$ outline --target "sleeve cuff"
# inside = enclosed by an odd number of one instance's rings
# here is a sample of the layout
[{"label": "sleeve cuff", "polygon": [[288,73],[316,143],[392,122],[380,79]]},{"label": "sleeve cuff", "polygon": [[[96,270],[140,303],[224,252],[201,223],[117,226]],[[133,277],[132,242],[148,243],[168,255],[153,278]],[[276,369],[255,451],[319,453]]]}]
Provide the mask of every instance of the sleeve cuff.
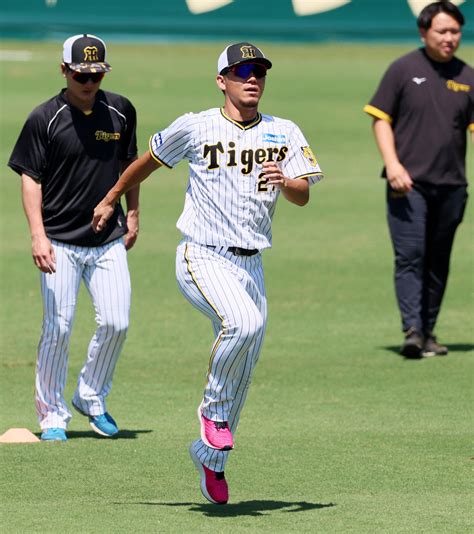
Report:
[{"label": "sleeve cuff", "polygon": [[324,178],[324,176],[323,172],[316,172],[312,173],[309,173],[295,177],[294,179],[306,179],[308,182],[310,186],[315,184],[320,181]]},{"label": "sleeve cuff", "polygon": [[41,183],[41,176],[37,174],[37,173],[27,169],[11,161],[6,164],[15,172],[21,177],[23,174],[26,175],[33,180],[38,183]]},{"label": "sleeve cuff", "polygon": [[385,121],[391,124],[392,122],[392,117],[386,113],[379,109],[371,105],[366,105],[363,109],[363,111],[374,117]]},{"label": "sleeve cuff", "polygon": [[161,165],[165,166],[170,169],[173,168],[155,155],[152,149],[151,143],[153,136],[151,136],[149,140],[149,150],[150,154],[154,160],[158,162]]}]

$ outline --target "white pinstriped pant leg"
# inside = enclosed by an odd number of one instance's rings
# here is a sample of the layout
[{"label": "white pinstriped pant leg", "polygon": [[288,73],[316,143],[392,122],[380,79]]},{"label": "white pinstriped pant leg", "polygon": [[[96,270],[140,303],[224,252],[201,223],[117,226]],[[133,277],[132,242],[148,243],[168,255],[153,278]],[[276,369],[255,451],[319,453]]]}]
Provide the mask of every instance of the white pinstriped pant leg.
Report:
[{"label": "white pinstriped pant leg", "polygon": [[87,359],[80,373],[73,401],[82,411],[90,415],[100,415],[106,412],[105,399],[111,389],[114,370],[125,340],[129,323],[131,296],[130,277],[127,262],[127,255],[123,240],[120,239],[103,246],[89,249],[83,276],[85,284],[91,296],[96,316],[97,329],[89,345]]},{"label": "white pinstriped pant leg", "polygon": [[[262,334],[249,351],[245,359],[243,367],[240,381],[237,385],[235,392],[235,396],[231,411],[229,415],[229,425],[234,436],[235,436],[241,412],[247,396],[254,368],[257,362],[263,341],[264,336]],[[230,452],[231,451],[218,451],[207,446],[200,440],[193,442],[193,448],[200,461],[210,469],[217,472],[224,471]]]},{"label": "white pinstriped pant leg", "polygon": [[[264,336],[267,315],[263,273],[260,256],[244,257],[227,253],[223,257],[208,248],[190,244],[182,244],[178,247],[177,260],[177,275],[178,283],[186,299],[212,319],[216,338],[212,351],[203,403],[203,413],[210,419],[220,421],[227,420],[234,434],[236,430],[241,410],[245,401],[253,370],[257,362]],[[199,439],[193,446],[201,462],[214,471],[223,471],[229,453],[208,448]]]},{"label": "white pinstriped pant leg", "polygon": [[66,382],[69,347],[69,342],[75,313],[77,297],[82,275],[82,261],[81,248],[53,241],[52,243],[56,257],[56,272],[51,274],[41,273],[41,288],[43,303],[43,316],[42,335],[38,347],[36,373],[35,403],[39,422],[42,429],[51,428],[66,428],[71,416],[63,395]]}]

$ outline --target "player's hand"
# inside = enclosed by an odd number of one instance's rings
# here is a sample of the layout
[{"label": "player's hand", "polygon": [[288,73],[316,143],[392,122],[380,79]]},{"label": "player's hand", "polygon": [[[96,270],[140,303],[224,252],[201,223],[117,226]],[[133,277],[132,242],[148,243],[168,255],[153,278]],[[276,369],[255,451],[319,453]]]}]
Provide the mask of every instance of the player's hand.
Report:
[{"label": "player's hand", "polygon": [[262,166],[265,176],[268,180],[267,185],[272,186],[280,190],[285,198],[292,203],[303,207],[309,200],[309,188],[308,181],[304,179],[294,179],[292,180],[284,176],[283,172],[275,162],[264,162]]},{"label": "player's hand", "polygon": [[56,261],[54,249],[49,239],[45,236],[34,236],[32,239],[32,256],[35,264],[42,272],[51,274],[56,272]]},{"label": "player's hand", "polygon": [[114,213],[114,206],[104,200],[95,207],[91,224],[94,232],[98,233],[102,231],[106,226],[107,222]]},{"label": "player's hand", "polygon": [[281,170],[275,162],[269,161],[265,161],[262,166],[265,176],[268,180],[267,184],[275,187],[279,189],[284,189],[287,185],[287,178],[283,174]]},{"label": "player's hand", "polygon": [[131,249],[134,245],[138,237],[139,227],[139,217],[138,210],[129,210],[127,213],[127,222],[128,232],[125,236],[125,246],[127,250]]},{"label": "player's hand", "polygon": [[386,167],[386,172],[388,181],[392,189],[396,191],[405,193],[411,191],[413,186],[413,182],[408,172],[400,163],[396,163]]}]

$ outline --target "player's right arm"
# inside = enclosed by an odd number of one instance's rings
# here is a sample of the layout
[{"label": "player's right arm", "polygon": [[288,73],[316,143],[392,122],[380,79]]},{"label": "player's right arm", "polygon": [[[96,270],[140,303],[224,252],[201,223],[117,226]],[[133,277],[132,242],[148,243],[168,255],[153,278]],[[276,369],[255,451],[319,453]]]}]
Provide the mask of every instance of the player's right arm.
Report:
[{"label": "player's right arm", "polygon": [[387,179],[392,189],[401,192],[407,192],[411,191],[413,183],[409,174],[399,160],[396,149],[394,133],[391,125],[388,121],[378,118],[374,118],[373,129],[377,145],[382,156],[386,170]]},{"label": "player's right arm", "polygon": [[27,174],[22,173],[21,177],[22,181],[22,200],[30,231],[32,246],[32,255],[34,263],[42,272],[49,273],[55,272],[56,268],[55,254],[51,242],[47,236],[44,227],[42,213],[42,192],[41,183],[37,182]]},{"label": "player's right arm", "polygon": [[398,113],[399,102],[402,97],[403,89],[406,78],[406,55],[389,66],[369,104],[364,107],[364,111],[373,118],[373,127],[376,143],[384,161],[387,179],[392,189],[401,192],[410,192],[413,184],[411,177],[400,161],[397,152],[394,132],[392,124]]},{"label": "player's right arm", "polygon": [[113,188],[111,188],[102,201],[98,204],[94,210],[92,225],[94,232],[100,232],[105,228],[107,221],[113,214],[115,205],[122,195],[146,179],[152,172],[161,167],[161,163],[152,157],[151,153],[148,151],[126,168]]}]

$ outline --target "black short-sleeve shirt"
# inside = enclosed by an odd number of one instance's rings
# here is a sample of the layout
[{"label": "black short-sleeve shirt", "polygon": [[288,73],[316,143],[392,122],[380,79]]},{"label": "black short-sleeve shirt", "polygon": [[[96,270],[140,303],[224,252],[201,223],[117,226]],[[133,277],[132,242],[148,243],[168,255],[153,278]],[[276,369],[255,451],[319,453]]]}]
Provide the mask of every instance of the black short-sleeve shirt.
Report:
[{"label": "black short-sleeve shirt", "polygon": [[120,162],[135,159],[137,155],[136,128],[136,112],[129,100],[117,94],[99,90],[91,114],[86,114],[68,103],[63,92],[35,108],[26,121],[11,155],[8,165],[20,175],[24,173],[40,183],[42,187],[43,219],[47,237],[60,241],[81,246],[100,246],[125,234],[127,230],[123,209],[118,202],[112,217],[103,231],[97,234],[92,231],[91,224],[94,208],[117,181],[120,173]]},{"label": "black short-sleeve shirt", "polygon": [[385,120],[392,124],[398,157],[414,181],[430,183],[436,185],[462,185],[466,184],[465,165],[467,129],[474,130],[474,70],[456,57],[446,63],[433,62],[427,55],[423,47],[400,58],[390,65],[370,103],[364,107],[364,111],[377,118]]}]

